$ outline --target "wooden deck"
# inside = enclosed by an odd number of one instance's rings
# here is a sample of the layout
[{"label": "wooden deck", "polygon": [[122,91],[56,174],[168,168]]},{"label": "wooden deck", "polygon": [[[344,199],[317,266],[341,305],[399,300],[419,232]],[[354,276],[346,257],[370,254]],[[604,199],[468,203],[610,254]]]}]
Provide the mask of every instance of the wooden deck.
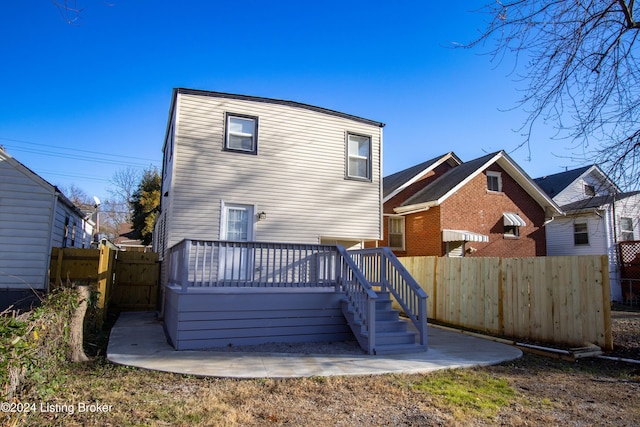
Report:
[{"label": "wooden deck", "polygon": [[[400,339],[389,335],[402,335],[403,351],[426,351],[426,294],[389,251],[378,249],[349,253],[340,246],[250,242],[203,241],[184,240],[169,251],[169,280],[165,287],[165,327],[168,337],[177,350],[201,349],[233,345],[249,345],[273,342],[332,342],[358,339],[364,350],[371,354],[400,350]],[[379,301],[374,286],[384,293],[386,299],[393,295],[419,331],[417,338],[407,339],[406,325],[390,326],[389,322],[400,322],[390,304]],[[376,324],[384,329],[376,333]]]}]

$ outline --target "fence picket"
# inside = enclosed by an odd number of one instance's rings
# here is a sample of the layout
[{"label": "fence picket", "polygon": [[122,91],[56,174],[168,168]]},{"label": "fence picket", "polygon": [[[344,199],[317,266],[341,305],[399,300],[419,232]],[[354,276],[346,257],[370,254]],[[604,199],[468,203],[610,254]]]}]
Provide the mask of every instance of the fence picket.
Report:
[{"label": "fence picket", "polygon": [[504,258],[459,258],[407,257],[401,258],[402,263],[428,294],[428,312],[432,320],[520,339],[533,339],[566,345],[581,346],[587,343],[594,343],[605,349],[613,349],[610,325],[609,278],[607,258],[598,256],[574,257]]}]

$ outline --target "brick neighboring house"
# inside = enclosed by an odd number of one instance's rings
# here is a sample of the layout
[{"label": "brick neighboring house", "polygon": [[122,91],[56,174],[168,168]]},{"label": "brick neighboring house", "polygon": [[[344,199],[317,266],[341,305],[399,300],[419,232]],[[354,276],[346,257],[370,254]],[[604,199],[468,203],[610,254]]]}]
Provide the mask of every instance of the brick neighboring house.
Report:
[{"label": "brick neighboring house", "polygon": [[468,162],[463,162],[451,152],[384,178],[384,239],[378,242],[377,246],[389,246],[397,256],[503,256],[515,257],[544,256],[546,252],[546,239],[543,227],[548,220],[561,213],[559,207],[503,150]]}]

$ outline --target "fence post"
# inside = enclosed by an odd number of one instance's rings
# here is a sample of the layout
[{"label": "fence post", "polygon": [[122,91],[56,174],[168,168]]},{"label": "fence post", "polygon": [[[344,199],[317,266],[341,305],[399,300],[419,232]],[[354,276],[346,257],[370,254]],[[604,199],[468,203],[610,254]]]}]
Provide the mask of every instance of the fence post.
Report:
[{"label": "fence post", "polygon": [[102,310],[102,320],[105,320],[108,307],[107,296],[112,284],[113,268],[113,264],[111,261],[111,250],[105,244],[100,249],[100,256],[98,266],[98,289],[99,294],[98,299],[97,308]]},{"label": "fence post", "polygon": [[55,275],[54,282],[54,288],[57,288],[62,286],[62,278],[61,276],[62,272],[62,268],[64,256],[64,250],[61,248],[54,248],[57,254],[57,259]]},{"label": "fence post", "polygon": [[604,350],[613,350],[613,339],[611,325],[611,306],[609,266],[609,260],[607,255],[601,256],[602,288],[602,299],[604,323],[604,343],[605,341]]}]

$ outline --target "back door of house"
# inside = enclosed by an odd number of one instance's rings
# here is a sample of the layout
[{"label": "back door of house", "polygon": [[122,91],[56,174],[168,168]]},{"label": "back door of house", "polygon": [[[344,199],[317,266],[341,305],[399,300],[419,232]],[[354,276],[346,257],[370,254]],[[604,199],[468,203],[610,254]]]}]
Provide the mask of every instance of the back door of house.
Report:
[{"label": "back door of house", "polygon": [[[225,204],[223,208],[221,226],[221,239],[231,242],[247,242],[253,240],[253,235],[254,207],[251,205],[233,204]],[[223,280],[228,281],[247,280],[249,271],[251,271],[251,262],[250,251],[245,247],[238,247],[229,242],[226,247],[224,246],[220,248],[219,271],[219,277]]]}]

